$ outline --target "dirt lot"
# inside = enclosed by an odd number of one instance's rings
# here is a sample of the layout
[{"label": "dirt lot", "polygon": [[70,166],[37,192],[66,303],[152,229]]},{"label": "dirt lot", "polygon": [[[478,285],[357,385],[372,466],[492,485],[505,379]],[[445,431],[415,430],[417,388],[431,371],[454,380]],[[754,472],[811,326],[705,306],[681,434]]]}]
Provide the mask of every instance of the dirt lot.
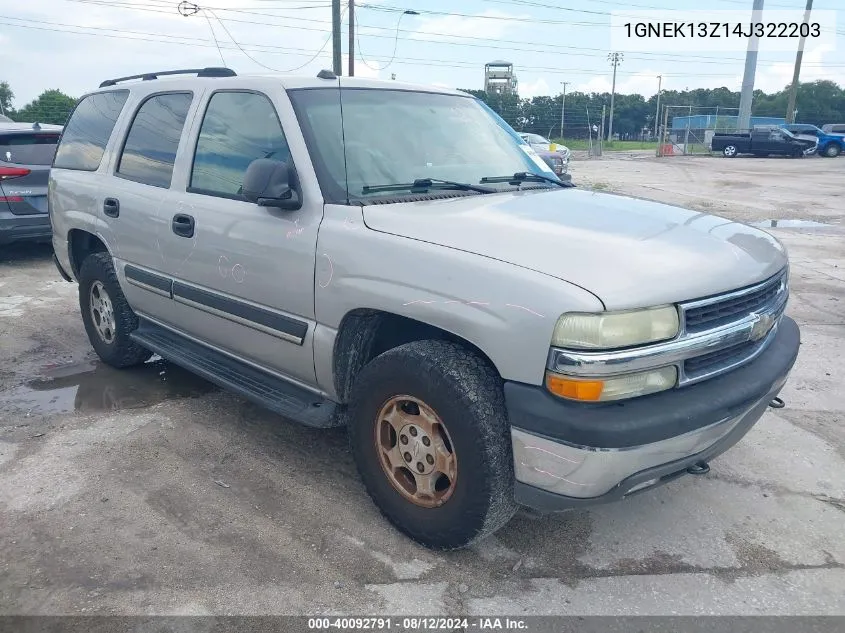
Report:
[{"label": "dirt lot", "polygon": [[580,184],[675,203],[749,222],[776,219],[818,220],[828,225],[801,229],[771,228],[791,249],[793,293],[789,313],[802,325],[802,353],[783,395],[787,408],[769,411],[742,443],[714,462],[709,476],[684,479],[619,504],[536,520],[521,515],[497,535],[463,552],[436,555],[409,542],[385,523],[364,493],[346,449],[344,432],[302,429],[163,363],[153,363],[135,371],[117,372],[95,362],[79,318],[75,286],[59,280],[46,248],[22,247],[0,252],[0,575],[0,612],[35,614],[120,613],[140,614],[463,613],[474,614],[845,614],[845,242],[843,194],[844,159],[661,159],[621,155],[573,164],[574,180]]}]

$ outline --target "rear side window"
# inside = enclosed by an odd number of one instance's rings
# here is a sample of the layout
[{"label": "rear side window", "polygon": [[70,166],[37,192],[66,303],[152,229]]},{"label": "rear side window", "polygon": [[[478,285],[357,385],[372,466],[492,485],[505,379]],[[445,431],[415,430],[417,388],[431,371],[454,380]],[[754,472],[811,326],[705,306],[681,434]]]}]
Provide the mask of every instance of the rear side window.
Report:
[{"label": "rear side window", "polygon": [[59,133],[31,133],[27,132],[14,134],[0,134],[0,161],[13,164],[48,166],[52,164],[59,138]]},{"label": "rear side window", "polygon": [[246,92],[218,92],[210,99],[198,138],[189,189],[194,192],[227,197],[239,197],[244,175],[250,163],[258,158],[270,158],[281,161],[290,161],[290,151],[276,112],[268,97],[261,94]]},{"label": "rear side window", "polygon": [[170,93],[152,96],[142,103],[136,114],[129,130],[119,162],[116,173],[128,179],[157,187],[169,188],[178,147],[187,115],[192,99],[192,93]]},{"label": "rear side window", "polygon": [[95,171],[99,168],[106,146],[129,93],[125,90],[93,94],[82,99],[75,108],[64,130],[56,154],[53,166],[58,168],[89,171]]}]

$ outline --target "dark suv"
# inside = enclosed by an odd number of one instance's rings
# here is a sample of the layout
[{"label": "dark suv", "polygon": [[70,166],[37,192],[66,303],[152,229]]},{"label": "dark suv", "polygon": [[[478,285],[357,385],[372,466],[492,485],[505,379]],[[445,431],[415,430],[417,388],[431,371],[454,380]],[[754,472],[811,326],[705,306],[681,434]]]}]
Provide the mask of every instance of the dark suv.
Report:
[{"label": "dark suv", "polygon": [[47,188],[51,165],[62,130],[61,126],[41,124],[0,122],[0,245],[22,240],[50,241],[51,229],[47,206]]}]

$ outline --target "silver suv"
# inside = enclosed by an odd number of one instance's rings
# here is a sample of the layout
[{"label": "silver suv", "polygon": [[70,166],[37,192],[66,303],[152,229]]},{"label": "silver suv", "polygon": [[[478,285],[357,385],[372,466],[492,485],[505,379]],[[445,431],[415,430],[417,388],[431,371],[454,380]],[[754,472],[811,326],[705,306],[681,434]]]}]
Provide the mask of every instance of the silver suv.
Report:
[{"label": "silver suv", "polygon": [[295,421],[317,427],[345,425],[364,486],[386,517],[412,538],[432,548],[460,548],[505,524],[521,504],[546,513],[620,499],[688,473],[706,474],[709,462],[740,439],[774,401],[796,359],[800,331],[783,313],[788,297],[788,259],[783,247],[764,231],[704,214],[640,200],[581,190],[559,180],[521,137],[483,103],[462,92],[319,73],[318,77],[236,76],[228,69],[165,72],[111,80],[81,99],[67,125],[50,175],[50,211],[60,274],[78,283],[81,314],[92,345],[103,361],[120,368],[138,364],[157,354]]}]

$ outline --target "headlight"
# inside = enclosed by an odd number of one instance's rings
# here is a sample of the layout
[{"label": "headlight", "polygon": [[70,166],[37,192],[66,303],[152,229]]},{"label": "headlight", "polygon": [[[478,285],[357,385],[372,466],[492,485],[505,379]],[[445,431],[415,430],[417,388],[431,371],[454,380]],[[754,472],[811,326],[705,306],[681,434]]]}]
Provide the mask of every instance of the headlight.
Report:
[{"label": "headlight", "polygon": [[674,338],[679,333],[679,316],[675,306],[663,306],[649,309],[622,312],[592,313],[570,313],[562,315],[555,326],[552,341],[552,346],[573,349],[614,349],[646,344]]},{"label": "headlight", "polygon": [[545,379],[547,388],[551,393],[567,399],[590,402],[602,402],[637,397],[673,388],[677,380],[677,369],[673,366],[658,369],[598,379],[585,379],[562,375],[547,371]]}]

